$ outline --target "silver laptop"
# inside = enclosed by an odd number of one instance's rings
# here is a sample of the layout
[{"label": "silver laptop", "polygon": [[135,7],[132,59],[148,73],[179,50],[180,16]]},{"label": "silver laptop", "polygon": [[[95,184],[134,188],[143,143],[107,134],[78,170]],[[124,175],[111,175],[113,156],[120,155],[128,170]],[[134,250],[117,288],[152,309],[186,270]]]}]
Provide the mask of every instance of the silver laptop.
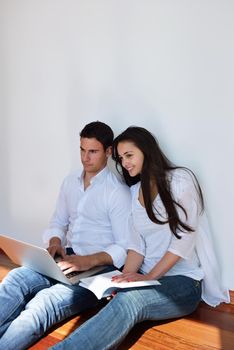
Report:
[{"label": "silver laptop", "polygon": [[30,269],[52,278],[63,283],[71,285],[79,283],[80,278],[84,278],[95,274],[103,270],[108,266],[101,266],[95,267],[87,271],[77,272],[69,274],[71,276],[66,276],[61,270],[53,258],[46,249],[18,240],[12,238],[4,235],[0,235],[0,247],[8,256],[15,264],[19,265],[24,266]]}]

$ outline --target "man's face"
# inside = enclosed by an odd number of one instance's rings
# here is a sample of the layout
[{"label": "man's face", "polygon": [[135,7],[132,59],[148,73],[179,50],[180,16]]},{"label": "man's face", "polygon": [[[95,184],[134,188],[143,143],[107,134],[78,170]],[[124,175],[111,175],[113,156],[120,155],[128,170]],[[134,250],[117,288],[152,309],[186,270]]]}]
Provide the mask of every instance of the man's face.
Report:
[{"label": "man's face", "polygon": [[94,138],[85,138],[81,137],[80,140],[80,149],[81,161],[83,165],[84,171],[87,173],[89,173],[94,176],[99,172],[106,166],[108,157],[110,155],[111,151],[111,147],[107,148],[107,150],[105,151],[102,144],[96,139]]}]

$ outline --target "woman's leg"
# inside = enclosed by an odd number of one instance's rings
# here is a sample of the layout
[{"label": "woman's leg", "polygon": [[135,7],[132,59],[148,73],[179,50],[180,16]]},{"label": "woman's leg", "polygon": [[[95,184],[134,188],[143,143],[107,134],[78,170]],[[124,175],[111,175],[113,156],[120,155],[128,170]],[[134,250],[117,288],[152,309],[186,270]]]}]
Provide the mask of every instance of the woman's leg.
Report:
[{"label": "woman's leg", "polygon": [[67,339],[51,348],[55,350],[69,349],[70,350],[76,349],[83,350],[100,350],[115,349],[126,336],[136,323],[146,320],[161,320],[184,316],[194,311],[199,303],[201,294],[200,283],[184,276],[171,276],[160,279],[161,285],[151,287],[135,289],[130,289],[119,292],[109,303],[106,307],[71,334]]}]

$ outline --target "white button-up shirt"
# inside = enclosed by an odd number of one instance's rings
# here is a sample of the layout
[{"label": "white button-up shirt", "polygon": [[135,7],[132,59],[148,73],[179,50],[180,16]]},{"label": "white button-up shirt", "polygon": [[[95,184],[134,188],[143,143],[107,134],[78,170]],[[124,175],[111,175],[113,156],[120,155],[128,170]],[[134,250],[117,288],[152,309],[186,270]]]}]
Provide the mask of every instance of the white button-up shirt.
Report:
[{"label": "white button-up shirt", "polygon": [[[171,183],[171,189],[174,199],[183,206],[187,214],[187,219],[181,209],[177,208],[181,220],[193,228],[195,232],[178,232],[182,239],[178,239],[172,234],[168,223],[161,225],[153,223],[149,218],[145,210],[138,200],[139,194],[140,182],[131,187],[132,197],[132,217],[130,222],[135,234],[132,234],[127,248],[137,251],[144,256],[144,261],[140,269],[144,274],[149,272],[161,259],[168,250],[182,258],[165,274],[168,275],[184,275],[198,280],[202,280],[202,299],[212,306],[216,306],[221,302],[229,302],[229,294],[227,289],[222,286],[218,266],[210,237],[210,233],[205,214],[200,214],[200,207],[197,193],[192,176],[188,172],[181,169],[177,169],[168,173],[168,179]],[[161,221],[167,220],[167,214],[159,194],[154,201],[155,213]]]},{"label": "white button-up shirt", "polygon": [[61,187],[55,211],[50,222],[49,228],[44,233],[43,239],[47,245],[49,241],[54,236],[61,238],[62,244],[73,248],[74,252],[78,255],[88,255],[100,252],[106,252],[112,257],[113,263],[118,268],[124,264],[126,257],[126,250],[128,231],[128,219],[131,208],[131,197],[129,188],[118,180],[116,176],[106,167],[92,179],[90,185],[84,191],[83,172],[66,177]]}]

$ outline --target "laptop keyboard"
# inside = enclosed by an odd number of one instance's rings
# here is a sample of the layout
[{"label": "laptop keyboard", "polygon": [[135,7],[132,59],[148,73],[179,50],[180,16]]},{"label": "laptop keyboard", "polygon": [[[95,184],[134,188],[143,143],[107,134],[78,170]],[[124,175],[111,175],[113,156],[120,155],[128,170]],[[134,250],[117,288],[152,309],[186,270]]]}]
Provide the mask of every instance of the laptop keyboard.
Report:
[{"label": "laptop keyboard", "polygon": [[[85,271],[73,271],[67,274],[67,276],[64,272],[66,271],[63,271],[64,275],[69,279],[78,275],[83,272]],[[56,254],[55,253],[54,259],[56,263],[57,263],[62,260],[61,256]],[[66,252],[68,255],[75,254],[71,248],[66,248]]]},{"label": "laptop keyboard", "polygon": [[[74,271],[72,272],[71,272],[67,274],[64,273],[65,276],[69,279],[70,279],[75,276],[76,276],[84,271]],[[61,261],[62,260],[61,256],[57,255],[54,257],[54,258],[56,262],[57,263]]]},{"label": "laptop keyboard", "polygon": [[68,279],[72,278],[72,277],[76,276],[82,272],[84,271],[74,271],[72,272],[71,272],[65,275]]}]

